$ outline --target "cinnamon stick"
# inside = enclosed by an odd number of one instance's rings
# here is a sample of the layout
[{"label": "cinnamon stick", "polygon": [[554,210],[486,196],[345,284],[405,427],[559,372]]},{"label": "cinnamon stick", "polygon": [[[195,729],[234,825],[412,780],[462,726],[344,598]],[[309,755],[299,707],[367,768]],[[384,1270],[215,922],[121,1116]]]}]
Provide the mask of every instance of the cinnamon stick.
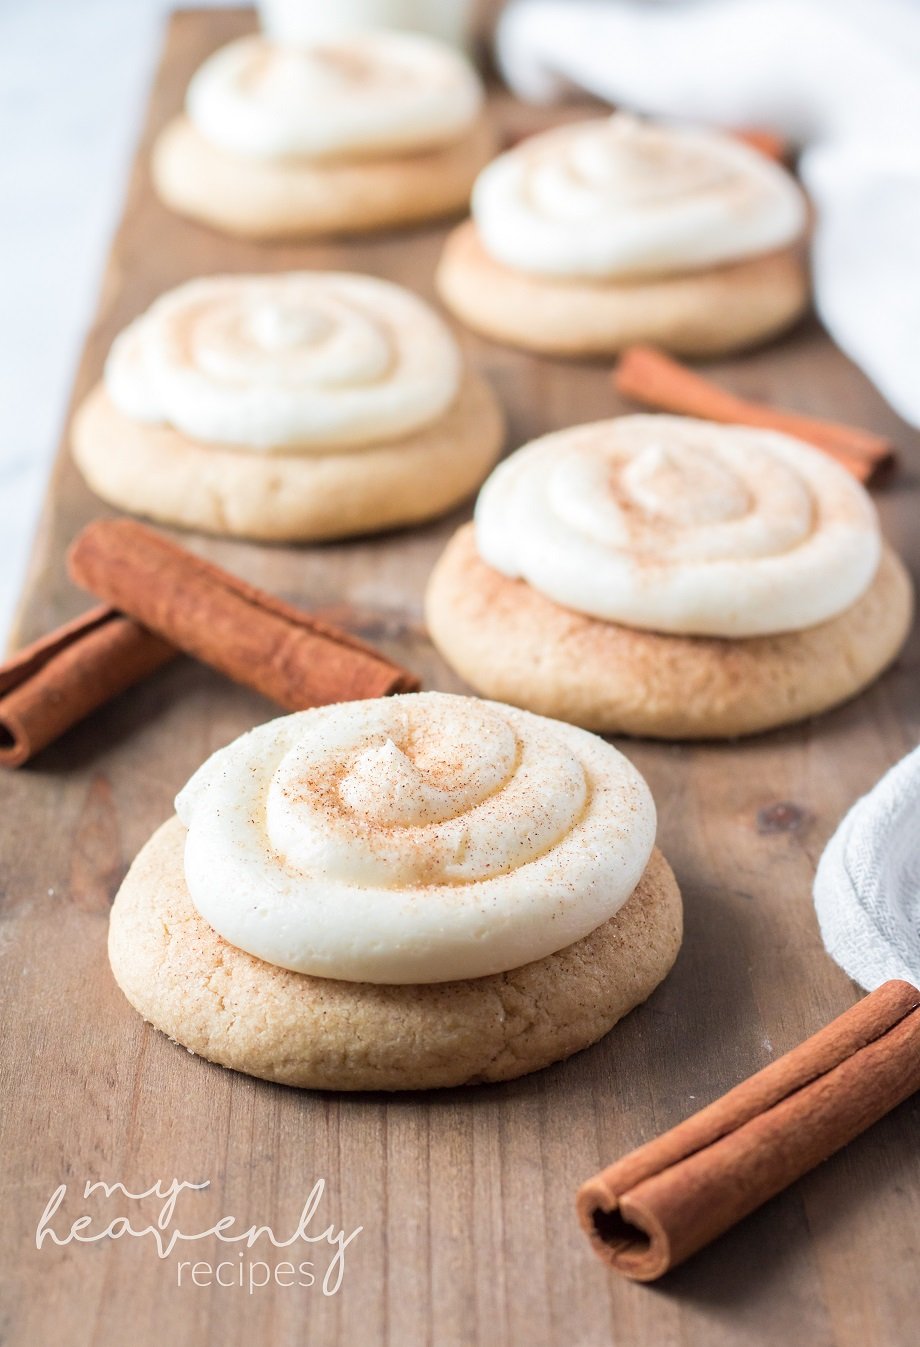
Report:
[{"label": "cinnamon stick", "polygon": [[790,151],[789,144],[779,135],[773,132],[758,128],[746,128],[734,132],[735,137],[744,142],[767,157],[781,163],[790,158]]},{"label": "cinnamon stick", "polygon": [[652,1281],[664,1274],[847,1143],[920,1088],[920,991],[904,981],[889,981],[808,1040],[667,1133],[618,1160],[582,1186],[577,1195],[578,1217],[594,1248],[604,1261],[633,1280]]},{"label": "cinnamon stick", "polygon": [[79,535],[69,553],[69,570],[75,582],[129,615],[170,643],[291,711],[334,702],[369,698],[418,689],[418,678],[362,642],[214,566],[142,524],[125,518],[95,521]]},{"label": "cinnamon stick", "polygon": [[789,434],[814,445],[832,456],[862,482],[866,482],[879,467],[893,456],[893,445],[883,437],[863,429],[806,415],[738,397],[651,347],[633,345],[624,352],[614,372],[614,386],[624,396],[659,410],[718,422],[771,429]]},{"label": "cinnamon stick", "polygon": [[97,607],[18,652],[0,668],[0,766],[18,768],[88,714],[172,659],[178,653],[170,645],[111,607]]}]

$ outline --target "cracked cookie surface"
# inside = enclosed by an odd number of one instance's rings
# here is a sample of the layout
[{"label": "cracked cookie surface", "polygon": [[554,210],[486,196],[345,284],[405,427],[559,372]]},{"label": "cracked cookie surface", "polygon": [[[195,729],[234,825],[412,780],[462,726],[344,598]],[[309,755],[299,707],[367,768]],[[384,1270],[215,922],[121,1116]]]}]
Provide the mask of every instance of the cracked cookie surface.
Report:
[{"label": "cracked cookie surface", "polygon": [[912,582],[897,555],[886,545],[875,579],[857,602],[834,618],[805,630],[737,639],[663,634],[604,621],[560,606],[523,581],[511,579],[488,566],[477,552],[473,524],[466,524],[454,535],[430,575],[425,601],[426,621],[434,644],[449,665],[482,695],[603,734],[627,734],[667,739],[725,738],[762,732],[818,714],[858,694],[894,660],[908,635],[913,615]]},{"label": "cracked cookie surface", "polygon": [[504,436],[504,417],[497,400],[484,380],[467,371],[456,400],[443,417],[405,437],[358,451],[317,454],[267,454],[198,442],[167,426],[135,422],[117,411],[101,384],[95,387],[78,410],[73,427],[73,457],[90,487],[103,499],[124,510],[167,524],[215,534],[264,541],[321,541],[414,524],[450,510],[477,488],[499,455]]},{"label": "cracked cookie surface", "polygon": [[220,1064],[270,1081],[309,1088],[345,1090],[405,1090],[508,1080],[551,1064],[599,1040],[628,1011],[646,999],[671,969],[681,943],[682,923],[680,892],[669,866],[657,848],[632,896],[615,916],[583,939],[543,959],[504,973],[458,982],[397,986],[338,981],[289,972],[250,956],[221,939],[193,908],[183,876],[184,827],[174,817],[158,830],[138,855],[116,898],[110,923],[109,954],[115,978],[130,1002],[146,1020],[192,1052]]}]

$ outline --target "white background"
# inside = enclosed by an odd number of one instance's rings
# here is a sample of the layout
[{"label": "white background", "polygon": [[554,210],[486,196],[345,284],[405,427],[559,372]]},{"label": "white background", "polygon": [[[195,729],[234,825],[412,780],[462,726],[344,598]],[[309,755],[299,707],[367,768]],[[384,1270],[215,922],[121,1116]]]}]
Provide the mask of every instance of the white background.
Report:
[{"label": "white background", "polygon": [[0,535],[0,650],[18,593],[50,463],[58,439],[82,339],[92,314],[109,241],[118,219],[130,159],[160,47],[166,12],[177,7],[175,0],[0,0]]}]

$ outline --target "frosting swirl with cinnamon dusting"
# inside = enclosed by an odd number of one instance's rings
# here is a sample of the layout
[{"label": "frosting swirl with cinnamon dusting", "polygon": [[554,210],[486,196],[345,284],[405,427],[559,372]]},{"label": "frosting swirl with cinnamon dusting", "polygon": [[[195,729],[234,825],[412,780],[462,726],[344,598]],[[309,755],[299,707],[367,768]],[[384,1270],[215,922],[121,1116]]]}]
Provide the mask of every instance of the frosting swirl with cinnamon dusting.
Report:
[{"label": "frosting swirl with cinnamon dusting", "polygon": [[538,275],[608,279],[682,272],[715,266],[785,246],[801,235],[805,224],[804,198],[786,170],[738,140],[716,132],[643,122],[621,112],[608,118],[561,127],[531,138],[494,161],[479,176],[473,194],[473,213],[485,250],[509,267]]},{"label": "frosting swirl with cinnamon dusting", "polygon": [[409,434],[442,416],[457,397],[462,373],[457,343],[440,318],[417,297],[398,286],[376,278],[342,273],[303,272],[266,276],[218,276],[192,281],[161,297],[116,339],[105,367],[106,389],[118,409],[133,420],[168,423],[194,439],[267,452],[320,452],[358,449]]},{"label": "frosting swirl with cinnamon dusting", "polygon": [[432,39],[418,35],[382,31],[349,34],[302,47],[275,44],[263,36],[247,36],[219,50],[202,65],[190,82],[186,103],[188,117],[207,141],[230,152],[259,158],[304,157],[312,159],[343,156],[367,159],[390,153],[410,153],[456,142],[468,131],[480,112],[484,93],[475,71],[462,56]]},{"label": "frosting swirl with cinnamon dusting", "polygon": [[207,761],[177,798],[176,810],[188,829],[184,870],[197,911],[229,942],[275,965],[325,977],[382,983],[425,983],[483,976],[537,960],[583,937],[613,915],[631,894],[649,859],[655,836],[655,808],[642,778],[619,752],[587,732],[495,703],[433,692],[321,708],[278,719],[245,735]]},{"label": "frosting swirl with cinnamon dusting", "polygon": [[636,415],[553,433],[518,451],[495,470],[482,489],[476,508],[476,545],[485,562],[508,577],[522,578],[560,605],[606,620],[667,633],[743,637],[814,627],[850,606],[868,587],[877,569],[881,543],[875,510],[866,492],[845,470],[815,448],[778,433],[667,416]]}]

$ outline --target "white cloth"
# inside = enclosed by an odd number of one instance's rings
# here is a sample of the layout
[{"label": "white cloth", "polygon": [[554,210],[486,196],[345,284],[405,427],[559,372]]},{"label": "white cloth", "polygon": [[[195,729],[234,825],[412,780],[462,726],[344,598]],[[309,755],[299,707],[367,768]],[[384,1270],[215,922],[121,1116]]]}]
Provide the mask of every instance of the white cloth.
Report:
[{"label": "white cloth", "polygon": [[915,0],[715,0],[651,5],[633,0],[513,0],[496,33],[499,64],[514,91],[535,101],[551,101],[573,85],[638,111],[729,126],[773,129],[805,148],[798,168],[819,215],[812,249],[816,299],[820,315],[839,346],[860,365],[902,417],[920,426],[920,382],[916,367],[920,333],[920,7]]},{"label": "white cloth", "polygon": [[831,957],[861,986],[870,991],[888,979],[900,978],[920,986],[920,747],[894,766],[867,795],[852,807],[829,842],[819,863],[814,886],[814,899],[823,941]]}]

